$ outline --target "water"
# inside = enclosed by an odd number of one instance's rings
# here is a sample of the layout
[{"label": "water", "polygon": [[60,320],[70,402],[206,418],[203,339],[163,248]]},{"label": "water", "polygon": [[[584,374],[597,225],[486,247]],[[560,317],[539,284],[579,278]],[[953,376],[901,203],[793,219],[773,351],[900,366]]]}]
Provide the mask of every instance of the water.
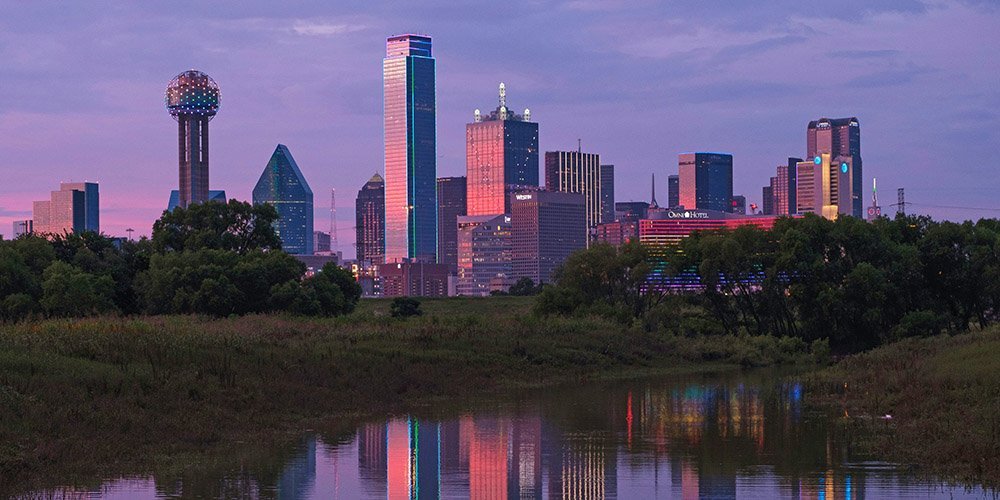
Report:
[{"label": "water", "polygon": [[687,499],[762,498],[855,499],[910,498],[994,498],[990,493],[916,478],[904,468],[872,461],[853,450],[850,437],[828,412],[808,409],[799,384],[767,371],[743,375],[676,377],[667,380],[598,384],[512,394],[486,402],[458,402],[422,409],[410,415],[371,420],[360,425],[307,432],[298,445],[264,449],[144,477],[110,480],[95,488],[62,488],[39,493],[43,497],[130,499],[185,498],[331,498],[426,499],[448,498]]}]

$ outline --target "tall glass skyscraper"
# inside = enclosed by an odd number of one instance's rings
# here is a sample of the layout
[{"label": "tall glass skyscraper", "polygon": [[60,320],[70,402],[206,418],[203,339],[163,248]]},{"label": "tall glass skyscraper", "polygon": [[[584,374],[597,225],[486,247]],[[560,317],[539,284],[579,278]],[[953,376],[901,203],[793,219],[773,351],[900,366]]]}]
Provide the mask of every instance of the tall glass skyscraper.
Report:
[{"label": "tall glass skyscraper", "polygon": [[313,193],[288,149],[285,145],[278,144],[253,191],[253,204],[267,203],[274,206],[280,218],[276,221],[276,230],[282,242],[282,249],[289,254],[308,255],[313,254],[314,211],[313,213]]},{"label": "tall glass skyscraper", "polygon": [[436,126],[435,61],[431,53],[431,37],[407,34],[388,38],[383,62],[384,78],[385,254],[386,262],[408,259],[429,262],[436,261],[437,219],[436,180]]},{"label": "tall glass skyscraper", "polygon": [[857,117],[832,119],[824,118],[810,122],[807,127],[807,160],[814,159],[824,153],[828,153],[833,157],[851,157],[849,162],[852,166],[851,204],[849,214],[860,219],[863,215],[863,173],[860,146],[860,126]]},{"label": "tall glass skyscraper", "polygon": [[733,213],[733,155],[722,153],[700,153],[686,153],[679,155],[679,204],[686,209],[712,210]]},{"label": "tall glass skyscraper", "polygon": [[385,184],[383,178],[376,173],[370,179],[358,192],[356,200],[356,258],[359,264],[365,269],[369,269],[374,265],[385,263]]},{"label": "tall glass skyscraper", "polygon": [[603,210],[602,179],[599,153],[584,153],[580,151],[557,151],[545,153],[545,186],[547,190],[572,193],[580,193],[584,195],[586,209],[585,226],[587,232],[602,222]]},{"label": "tall glass skyscraper", "polygon": [[600,165],[600,172],[601,194],[601,216],[600,223],[609,223],[615,221],[615,204],[614,171],[614,165]]},{"label": "tall glass skyscraper", "polygon": [[507,108],[505,84],[501,83],[499,87],[499,106],[487,116],[481,115],[479,109],[475,111],[474,122],[466,124],[467,198],[469,215],[495,215],[510,212],[509,193],[528,187],[537,187],[539,182],[538,124],[530,121],[530,111],[526,108],[523,114],[518,114]]}]

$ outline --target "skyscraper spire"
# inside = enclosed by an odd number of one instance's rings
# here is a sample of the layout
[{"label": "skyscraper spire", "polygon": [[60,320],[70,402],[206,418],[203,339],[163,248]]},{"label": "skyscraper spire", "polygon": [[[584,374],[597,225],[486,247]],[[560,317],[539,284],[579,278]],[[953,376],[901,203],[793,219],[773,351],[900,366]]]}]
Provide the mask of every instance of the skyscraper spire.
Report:
[{"label": "skyscraper spire", "polygon": [[658,204],[655,197],[655,172],[651,176],[651,195],[650,208],[658,208]]}]

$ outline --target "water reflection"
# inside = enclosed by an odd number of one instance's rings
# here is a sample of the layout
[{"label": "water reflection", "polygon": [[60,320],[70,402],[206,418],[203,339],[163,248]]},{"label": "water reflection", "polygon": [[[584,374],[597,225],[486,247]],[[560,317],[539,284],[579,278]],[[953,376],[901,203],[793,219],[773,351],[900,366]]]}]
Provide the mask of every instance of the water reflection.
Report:
[{"label": "water reflection", "polygon": [[151,480],[116,480],[89,491],[59,490],[60,496],[119,498],[239,497],[292,499],[329,498],[433,499],[444,498],[504,499],[531,498],[592,499],[615,498],[672,498],[695,499],[740,498],[862,499],[867,498],[982,498],[986,492],[917,481],[896,467],[866,462],[852,449],[850,437],[825,414],[803,408],[801,386],[768,374],[579,387],[526,395],[512,395],[509,400],[431,416],[415,415],[368,422],[349,433],[315,433],[293,449],[267,450],[263,458],[222,461],[218,467],[157,474]]}]

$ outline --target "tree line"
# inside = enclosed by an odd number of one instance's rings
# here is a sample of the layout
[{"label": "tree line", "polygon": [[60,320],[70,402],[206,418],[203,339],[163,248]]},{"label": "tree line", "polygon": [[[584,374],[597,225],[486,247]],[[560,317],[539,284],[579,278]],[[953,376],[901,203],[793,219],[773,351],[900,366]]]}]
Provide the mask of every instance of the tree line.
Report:
[{"label": "tree line", "polygon": [[0,320],[16,320],[33,317],[72,317],[105,314],[203,314],[219,316],[281,311],[299,314],[333,316],[352,312],[362,292],[351,273],[331,263],[312,276],[303,279],[306,265],[281,250],[281,243],[272,226],[279,215],[271,205],[254,205],[234,200],[227,203],[211,202],[166,212],[154,225],[151,238],[134,241],[115,240],[92,232],[58,235],[50,239],[29,235],[0,243]]},{"label": "tree line", "polygon": [[571,256],[557,274],[556,284],[543,290],[536,308],[542,313],[613,315],[623,321],[639,321],[646,327],[687,335],[712,333],[787,336],[808,340],[827,339],[837,352],[854,352],[907,336],[923,336],[986,327],[1000,319],[1000,221],[992,219],[961,223],[935,221],[923,216],[900,216],[894,219],[881,218],[870,223],[848,216],[832,221],[809,214],[802,218],[781,218],[770,231],[746,225],[733,230],[696,232],[675,246],[647,247],[634,242],[618,248],[599,244]]}]

